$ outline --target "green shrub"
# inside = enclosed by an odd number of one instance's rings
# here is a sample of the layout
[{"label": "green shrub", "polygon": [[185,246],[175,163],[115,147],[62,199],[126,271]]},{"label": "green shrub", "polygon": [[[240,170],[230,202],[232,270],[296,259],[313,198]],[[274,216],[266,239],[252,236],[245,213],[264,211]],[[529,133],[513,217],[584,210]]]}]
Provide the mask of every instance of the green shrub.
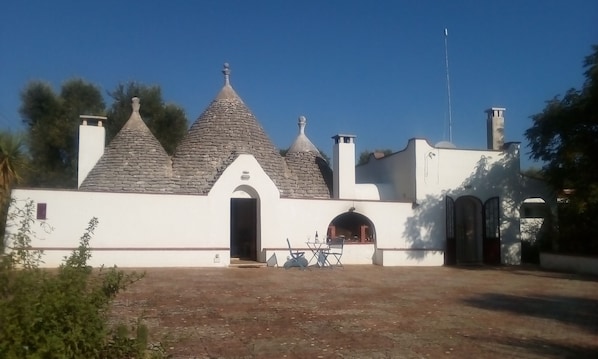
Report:
[{"label": "green shrub", "polygon": [[162,353],[157,350],[147,351],[147,328],[138,322],[133,336],[121,328],[110,329],[108,323],[108,312],[110,304],[117,294],[131,284],[142,278],[143,274],[123,272],[115,267],[93,270],[87,263],[91,256],[89,243],[98,224],[97,218],[92,218],[81,239],[78,246],[56,271],[40,269],[41,253],[31,249],[33,217],[33,202],[28,202],[24,209],[16,212],[19,219],[19,230],[11,236],[12,251],[2,258],[0,270],[0,358],[135,358],[160,357]]}]

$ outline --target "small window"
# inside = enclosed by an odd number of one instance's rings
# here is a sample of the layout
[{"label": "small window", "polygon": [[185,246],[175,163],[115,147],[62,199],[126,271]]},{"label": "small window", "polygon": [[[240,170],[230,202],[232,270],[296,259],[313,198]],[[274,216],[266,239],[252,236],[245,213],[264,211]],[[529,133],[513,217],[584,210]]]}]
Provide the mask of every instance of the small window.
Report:
[{"label": "small window", "polygon": [[46,214],[47,204],[45,203],[37,203],[37,214],[36,218],[39,220],[43,220],[47,219]]}]

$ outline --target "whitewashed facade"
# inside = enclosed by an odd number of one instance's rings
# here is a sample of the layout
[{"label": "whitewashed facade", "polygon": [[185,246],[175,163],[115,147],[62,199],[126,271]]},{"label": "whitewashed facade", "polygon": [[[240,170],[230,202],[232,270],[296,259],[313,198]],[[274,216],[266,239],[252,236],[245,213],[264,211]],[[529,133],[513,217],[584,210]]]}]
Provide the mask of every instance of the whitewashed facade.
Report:
[{"label": "whitewashed facade", "polygon": [[[97,124],[82,123],[80,153],[79,190],[15,189],[12,211],[32,200],[39,210],[33,248],[43,250],[45,266],[54,267],[77,246],[79,238],[92,216],[100,220],[91,243],[93,250],[91,265],[116,265],[123,267],[226,267],[233,257],[282,265],[288,258],[287,237],[296,248],[306,248],[305,241],[313,240],[317,230],[321,237],[346,235],[343,264],[374,264],[386,266],[435,266],[464,263],[519,264],[521,259],[520,208],[527,198],[540,198],[548,204],[555,200],[543,186],[529,181],[520,175],[519,143],[503,144],[502,129],[489,129],[489,150],[472,150],[432,146],[424,139],[410,139],[404,150],[379,158],[372,156],[367,164],[355,167],[355,136],[339,134],[333,137],[333,169],[323,165],[321,156],[305,134],[305,118],[299,120],[300,134],[285,157],[265,152],[273,149],[252,142],[261,129],[230,85],[228,68],[225,68],[225,86],[205,112],[190,129],[188,138],[173,157],[169,157],[155,145],[139,114],[139,101],[134,102],[131,119],[105,152],[97,151],[97,142],[103,143],[104,130]],[[227,126],[248,126],[249,137],[236,140],[219,139],[223,146],[204,156],[207,127],[211,132],[224,127],[221,122],[210,125],[209,121],[227,121]],[[488,123],[503,125],[504,108],[488,110]],[[127,130],[130,136],[143,138],[138,148],[124,150],[122,146],[129,146],[132,137],[124,138]],[[9,222],[8,245],[18,224]],[[226,106],[227,111],[220,111],[218,106]],[[155,147],[144,148],[148,141]],[[143,155],[132,155],[141,150]]]}]

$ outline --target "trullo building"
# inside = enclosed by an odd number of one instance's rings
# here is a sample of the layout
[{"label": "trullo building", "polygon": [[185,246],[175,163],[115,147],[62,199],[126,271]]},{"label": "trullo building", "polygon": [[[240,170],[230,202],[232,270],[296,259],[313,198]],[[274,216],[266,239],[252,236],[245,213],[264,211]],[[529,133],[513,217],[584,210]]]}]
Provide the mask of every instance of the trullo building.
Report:
[{"label": "trullo building", "polygon": [[[32,249],[42,249],[45,266],[54,267],[77,246],[79,238],[91,217],[98,217],[99,224],[91,243],[93,265],[117,265],[122,267],[227,266],[236,258],[281,265],[288,257],[287,237],[296,248],[307,248],[305,242],[319,234],[320,239],[345,237],[343,264],[373,264],[385,266],[435,266],[467,263],[520,264],[522,235],[528,203],[550,203],[554,200],[544,187],[520,175],[519,143],[504,143],[504,108],[487,109],[488,149],[460,149],[447,142],[432,145],[423,139],[409,139],[403,150],[386,156],[372,155],[367,164],[355,166],[355,134],[332,134],[333,164],[328,164],[308,137],[305,118],[300,116],[298,134],[285,156],[281,155],[249,108],[230,85],[229,68],[224,66],[224,86],[192,126],[172,157],[168,155],[144,123],[139,113],[143,99],[133,98],[130,119],[105,149],[104,118],[90,116],[81,118],[79,152],[79,188],[59,190],[35,189],[15,189],[11,211],[32,200],[35,206],[38,223]],[[13,222],[6,239],[10,248],[10,231],[17,230]]]}]

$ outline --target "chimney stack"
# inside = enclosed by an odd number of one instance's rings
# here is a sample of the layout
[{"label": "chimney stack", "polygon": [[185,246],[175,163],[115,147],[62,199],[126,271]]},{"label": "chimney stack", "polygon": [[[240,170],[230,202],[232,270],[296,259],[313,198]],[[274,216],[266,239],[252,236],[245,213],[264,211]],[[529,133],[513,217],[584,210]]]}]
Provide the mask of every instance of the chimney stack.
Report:
[{"label": "chimney stack", "polygon": [[502,150],[505,142],[504,137],[504,114],[505,108],[499,108],[493,107],[485,111],[487,114],[487,148],[491,150]]},{"label": "chimney stack", "polygon": [[333,197],[337,199],[350,199],[354,198],[355,192],[355,144],[354,140],[357,136],[343,134],[339,134],[332,137],[335,141],[333,152],[333,161],[334,165],[333,178]]},{"label": "chimney stack", "polygon": [[81,123],[79,129],[78,173],[78,189],[84,180],[104,153],[105,143],[105,127],[103,127],[103,123],[107,120],[107,117],[102,116],[80,115]]}]

